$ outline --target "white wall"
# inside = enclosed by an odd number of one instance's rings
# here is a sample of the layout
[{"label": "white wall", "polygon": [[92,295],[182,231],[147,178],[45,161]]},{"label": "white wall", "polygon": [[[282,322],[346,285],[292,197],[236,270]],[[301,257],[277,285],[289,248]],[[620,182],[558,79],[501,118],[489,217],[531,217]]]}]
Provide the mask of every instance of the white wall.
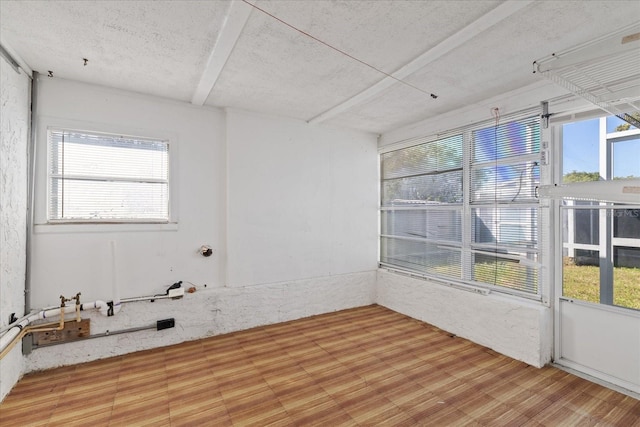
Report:
[{"label": "white wall", "polygon": [[329,129],[290,119],[276,119],[257,114],[229,110],[227,114],[228,168],[228,280],[229,286],[243,286],[375,270],[377,266],[377,146],[374,135],[359,132]]},{"label": "white wall", "polygon": [[[373,303],[375,299],[377,222],[377,148],[375,135],[311,126],[303,122],[236,111],[224,112],[70,81],[43,78],[39,92],[38,129],[37,223],[33,259],[33,307],[56,305],[60,294],[70,296],[82,291],[82,301],[112,298],[110,241],[117,242],[117,275],[121,298],[160,293],[178,279],[197,284],[196,294],[187,294],[183,299],[123,304],[121,312],[110,318],[86,311],[82,316],[91,318],[91,334],[155,324],[157,320],[173,317],[177,327],[161,331],[144,331],[37,349],[26,358],[26,372],[86,361]],[[47,225],[45,213],[46,189],[46,126],[57,126],[170,138],[178,147],[176,171],[178,182],[177,224],[165,228],[101,225]],[[213,246],[215,255],[206,259],[195,252],[203,243]]]},{"label": "white wall", "polygon": [[[82,301],[112,298],[110,244],[112,240],[116,243],[117,278],[122,298],[160,293],[177,280],[187,280],[196,284],[216,288],[224,285],[225,146],[224,133],[224,113],[218,110],[194,107],[186,104],[58,79],[41,78],[39,84],[37,143],[36,218],[32,272],[32,307],[42,307],[59,303],[59,295],[71,296],[82,291]],[[123,225],[46,225],[46,130],[49,125],[170,139],[171,179],[177,183],[170,196],[177,203],[172,205],[177,223],[174,227]],[[196,252],[202,244],[212,245],[215,255],[206,259]]]},{"label": "white wall", "polygon": [[541,304],[524,300],[495,294],[483,295],[423,280],[408,277],[379,269],[377,283],[377,303],[393,310],[428,323],[454,334],[490,348],[515,359],[520,360],[537,367],[543,366],[550,361],[552,336],[551,309]]},{"label": "white wall", "polygon": [[[7,326],[11,312],[20,318],[24,313],[26,234],[28,157],[29,123],[29,90],[30,80],[24,73],[15,71],[3,57],[0,61],[0,327]],[[23,373],[23,362],[20,343],[0,361],[0,402]]]}]

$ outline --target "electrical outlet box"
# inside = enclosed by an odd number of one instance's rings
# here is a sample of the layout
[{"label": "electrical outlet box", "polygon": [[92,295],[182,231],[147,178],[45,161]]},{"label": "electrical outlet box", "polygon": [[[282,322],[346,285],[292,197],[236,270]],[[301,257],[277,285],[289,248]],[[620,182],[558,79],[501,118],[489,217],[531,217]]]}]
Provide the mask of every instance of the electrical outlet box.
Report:
[{"label": "electrical outlet box", "polygon": [[165,329],[172,328],[175,326],[175,319],[173,318],[168,318],[170,319],[165,319],[157,321],[156,330],[161,330]]}]

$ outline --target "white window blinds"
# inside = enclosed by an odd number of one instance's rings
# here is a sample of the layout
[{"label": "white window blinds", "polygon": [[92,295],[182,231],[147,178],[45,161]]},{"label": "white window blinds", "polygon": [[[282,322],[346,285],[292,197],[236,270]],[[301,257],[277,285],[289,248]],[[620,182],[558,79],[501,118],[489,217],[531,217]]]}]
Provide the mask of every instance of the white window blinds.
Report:
[{"label": "white window blinds", "polygon": [[68,221],[89,222],[169,222],[169,145],[167,141],[67,130],[50,130],[48,134],[49,160],[48,165],[48,218],[50,222]]},{"label": "white window blinds", "polygon": [[421,273],[461,280],[462,211],[463,191],[463,135],[454,135],[449,137],[382,154],[381,159],[382,178],[381,187],[381,263]]},{"label": "white window blinds", "polygon": [[476,282],[537,294],[539,286],[538,225],[539,208],[536,189],[540,181],[539,154],[540,148],[540,129],[538,116],[508,119],[502,124],[471,129],[471,149],[469,201],[471,216],[470,230],[471,234],[470,250],[472,255],[470,264],[465,266],[465,276]]},{"label": "white window blinds", "polygon": [[472,126],[435,140],[416,140],[416,145],[381,154],[381,199],[380,264],[426,276],[518,293],[539,295],[538,230],[539,207],[536,190],[540,180],[539,156],[540,148],[539,118],[531,111],[497,123]]}]

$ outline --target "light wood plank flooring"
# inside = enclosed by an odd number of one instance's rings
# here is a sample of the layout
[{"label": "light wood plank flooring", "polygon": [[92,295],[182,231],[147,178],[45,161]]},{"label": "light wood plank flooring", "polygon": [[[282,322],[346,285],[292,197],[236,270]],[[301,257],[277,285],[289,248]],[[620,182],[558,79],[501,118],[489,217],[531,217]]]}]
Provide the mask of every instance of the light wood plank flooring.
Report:
[{"label": "light wood plank flooring", "polygon": [[446,426],[465,425],[510,426],[640,426],[640,401],[551,367],[537,369],[382,307],[373,305],[225,335],[88,363],[25,375],[0,406],[0,426],[82,425],[93,426],[246,426],[356,426]]}]

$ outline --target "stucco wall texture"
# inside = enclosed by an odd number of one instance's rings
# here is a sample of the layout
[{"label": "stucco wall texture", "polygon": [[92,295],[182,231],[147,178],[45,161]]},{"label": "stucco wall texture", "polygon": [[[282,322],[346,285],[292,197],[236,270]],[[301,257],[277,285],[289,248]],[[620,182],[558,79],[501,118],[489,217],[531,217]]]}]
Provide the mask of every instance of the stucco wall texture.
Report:
[{"label": "stucco wall texture", "polygon": [[[15,71],[3,57],[0,61],[0,326],[6,326],[12,313],[19,317],[24,313],[27,195],[28,158],[27,153],[30,117],[29,112],[29,91],[30,79],[24,73]],[[7,394],[21,375],[23,370],[23,359],[19,345],[0,361],[0,400]]]},{"label": "stucco wall texture", "polygon": [[430,324],[479,344],[486,346],[515,359],[520,360],[537,367],[542,367],[551,360],[551,315],[550,308],[537,303],[530,303],[517,299],[491,294],[486,296],[441,285],[429,285],[425,280],[410,278],[379,269],[377,277],[377,303],[393,310]]},{"label": "stucco wall texture", "polygon": [[110,318],[93,311],[83,312],[82,318],[91,318],[91,334],[97,334],[133,327],[155,325],[157,320],[175,318],[175,327],[160,331],[146,330],[37,349],[26,358],[26,372],[79,363],[202,338],[311,316],[324,313],[374,304],[375,271],[371,271],[294,281],[234,288],[218,288],[206,289],[200,286],[194,294],[187,293],[181,300],[167,299],[123,304],[120,312]]}]

